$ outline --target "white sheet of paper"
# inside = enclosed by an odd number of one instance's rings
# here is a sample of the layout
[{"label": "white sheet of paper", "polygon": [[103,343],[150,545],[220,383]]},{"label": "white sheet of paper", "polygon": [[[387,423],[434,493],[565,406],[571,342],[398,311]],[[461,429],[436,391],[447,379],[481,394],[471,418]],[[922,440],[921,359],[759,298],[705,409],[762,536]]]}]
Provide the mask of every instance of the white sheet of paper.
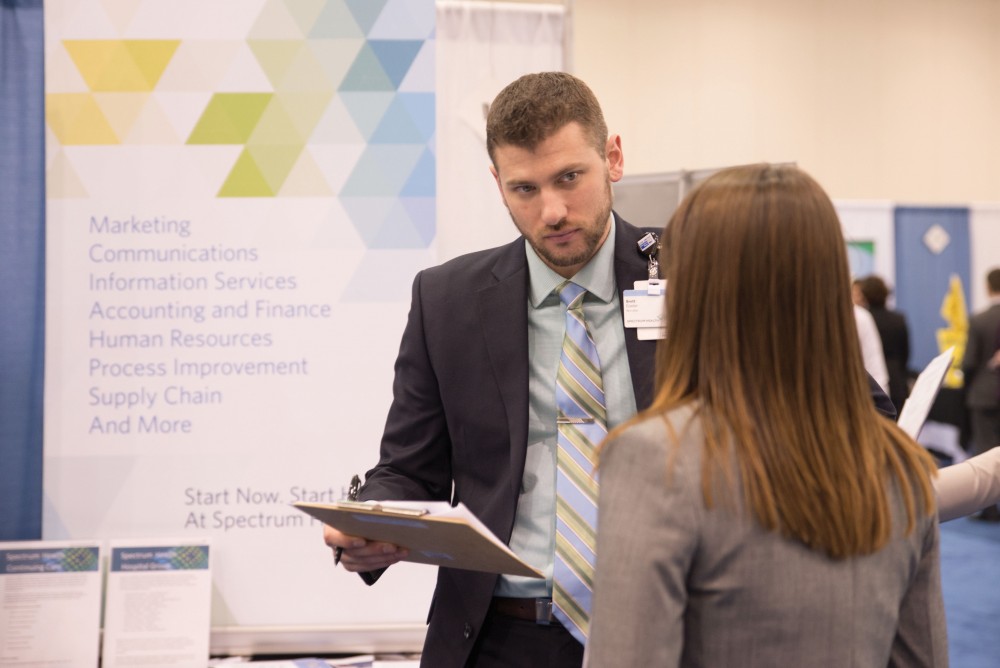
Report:
[{"label": "white sheet of paper", "polygon": [[900,413],[897,423],[911,438],[916,439],[930,411],[941,385],[950,366],[954,353],[954,348],[948,348],[929,363],[918,377]]},{"label": "white sheet of paper", "polygon": [[181,539],[167,540],[112,541],[110,549],[105,608],[103,668],[114,668],[141,665],[145,668],[202,668],[208,664],[211,620],[211,577],[208,542]]},{"label": "white sheet of paper", "polygon": [[0,666],[45,666],[49,668],[97,667],[98,663],[101,595],[100,544],[87,542],[27,541],[0,543]]}]

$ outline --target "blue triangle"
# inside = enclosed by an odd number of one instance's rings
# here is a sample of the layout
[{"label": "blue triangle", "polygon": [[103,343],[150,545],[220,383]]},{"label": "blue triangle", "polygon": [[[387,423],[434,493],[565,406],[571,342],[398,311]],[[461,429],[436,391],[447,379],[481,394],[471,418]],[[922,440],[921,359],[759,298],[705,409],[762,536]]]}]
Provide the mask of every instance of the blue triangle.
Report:
[{"label": "blue triangle", "polygon": [[429,142],[433,137],[436,126],[436,97],[434,93],[428,92],[415,92],[413,93],[400,93],[398,98],[406,107],[424,142]]},{"label": "blue triangle", "polygon": [[347,5],[358,24],[367,36],[385,7],[387,0],[346,0]]},{"label": "blue triangle", "polygon": [[425,42],[421,40],[369,40],[369,44],[379,61],[382,69],[393,83],[393,89],[398,88]]},{"label": "blue triangle", "polygon": [[362,47],[343,80],[338,90],[343,91],[395,91],[398,86],[397,82],[393,81],[381,65],[381,59],[376,53],[369,42]]},{"label": "blue triangle", "polygon": [[400,193],[401,197],[434,197],[436,193],[436,161],[434,155],[426,149],[420,159]]},{"label": "blue triangle", "polygon": [[384,115],[378,127],[370,138],[370,143],[395,144],[424,144],[426,139],[415,123],[407,106],[397,95]]}]

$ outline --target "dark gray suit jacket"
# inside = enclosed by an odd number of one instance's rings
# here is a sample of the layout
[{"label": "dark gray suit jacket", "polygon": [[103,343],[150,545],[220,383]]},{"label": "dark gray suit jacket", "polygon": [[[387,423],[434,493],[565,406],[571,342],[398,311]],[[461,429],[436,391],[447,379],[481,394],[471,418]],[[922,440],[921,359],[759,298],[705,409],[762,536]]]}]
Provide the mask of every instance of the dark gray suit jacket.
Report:
[{"label": "dark gray suit jacket", "polygon": [[1000,332],[1000,304],[996,304],[975,315],[970,321],[967,343],[962,363],[965,385],[966,404],[972,409],[995,409],[1000,407],[1000,371],[987,369],[987,363],[997,349]]},{"label": "dark gray suit jacket", "polygon": [[[414,281],[411,307],[395,367],[393,397],[381,445],[380,462],[367,475],[360,499],[439,500],[461,501],[504,542],[510,541],[526,459],[528,426],[528,271],[523,238],[507,245],[466,255],[418,273]],[[437,668],[464,665],[486,616],[498,576],[441,567],[428,619],[429,626],[421,664]],[[614,267],[617,290],[630,289],[634,281],[648,278],[646,261],[635,244],[646,233],[616,216]],[[652,400],[655,341],[638,341],[635,329],[626,329],[626,350],[638,409],[647,408]],[[879,407],[894,416],[890,401],[871,380]],[[380,573],[362,574],[366,582],[373,583]]]}]

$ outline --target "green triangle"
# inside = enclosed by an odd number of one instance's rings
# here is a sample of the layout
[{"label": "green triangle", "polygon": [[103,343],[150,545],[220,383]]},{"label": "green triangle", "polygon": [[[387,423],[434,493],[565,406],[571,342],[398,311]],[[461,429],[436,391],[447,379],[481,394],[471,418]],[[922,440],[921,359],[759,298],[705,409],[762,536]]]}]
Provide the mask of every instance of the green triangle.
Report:
[{"label": "green triangle", "polygon": [[247,141],[273,96],[273,93],[218,93],[213,95],[187,140],[186,144],[243,144]]},{"label": "green triangle", "polygon": [[244,149],[219,192],[217,197],[273,197],[274,193],[269,187],[256,162],[248,150]]}]

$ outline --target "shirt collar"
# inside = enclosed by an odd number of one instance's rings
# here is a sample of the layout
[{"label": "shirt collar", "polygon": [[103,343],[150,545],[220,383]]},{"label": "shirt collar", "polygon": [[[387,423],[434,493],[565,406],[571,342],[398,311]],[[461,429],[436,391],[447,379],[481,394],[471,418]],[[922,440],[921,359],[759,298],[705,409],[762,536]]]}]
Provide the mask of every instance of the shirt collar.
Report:
[{"label": "shirt collar", "polygon": [[[610,230],[607,237],[592,259],[573,276],[571,280],[605,303],[609,303],[613,299],[615,287],[614,268],[614,255],[616,228],[613,213],[609,217]],[[559,284],[566,280],[546,265],[529,244],[525,244],[527,262],[529,271],[529,298],[533,308],[538,308]]]}]

